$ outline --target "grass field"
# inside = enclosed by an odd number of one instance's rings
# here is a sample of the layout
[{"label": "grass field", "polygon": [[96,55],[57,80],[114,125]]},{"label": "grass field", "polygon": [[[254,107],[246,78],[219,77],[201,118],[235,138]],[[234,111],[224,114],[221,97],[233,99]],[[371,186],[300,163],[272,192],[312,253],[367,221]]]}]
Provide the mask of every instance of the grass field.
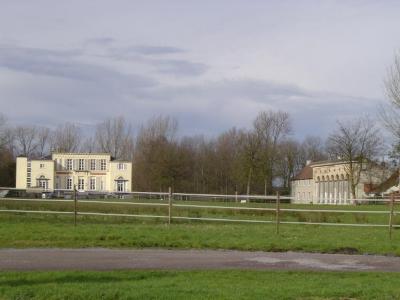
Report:
[{"label": "grass field", "polygon": [[137,248],[148,247],[171,248],[198,248],[252,250],[277,251],[300,251],[342,253],[372,253],[400,255],[400,230],[394,230],[393,239],[389,241],[387,228],[334,227],[303,225],[282,225],[280,235],[276,235],[274,224],[233,224],[195,221],[174,223],[169,226],[164,221],[142,221],[130,218],[104,217],[92,217],[82,216],[78,217],[78,226],[74,227],[72,216],[17,214],[1,213],[0,218],[0,247],[5,248],[52,247],[96,247]]},{"label": "grass field", "polygon": [[[372,224],[388,224],[388,214],[389,208],[386,204],[374,205],[362,205],[358,206],[346,205],[299,205],[281,204],[282,209],[292,208],[299,209],[328,210],[328,212],[306,212],[302,211],[290,212],[281,212],[281,221],[310,222],[339,223]],[[271,221],[275,221],[275,211],[247,210],[222,209],[213,207],[219,206],[249,208],[250,207],[275,209],[275,204],[261,203],[249,203],[243,204],[232,202],[210,201],[174,201],[174,205],[205,205],[211,208],[181,207],[173,207],[172,216],[199,218],[199,217],[218,218]],[[142,206],[122,204],[113,204],[84,202],[78,202],[78,211],[85,212],[117,213],[122,214],[139,214],[168,216],[167,201],[163,201],[152,199],[126,200],[115,200],[106,200],[110,202],[122,201],[130,203],[135,202],[157,203],[165,206]],[[0,199],[0,209],[50,210],[65,211],[73,211],[73,202],[62,202],[56,203],[52,202],[32,201],[9,201],[5,199]],[[380,211],[385,212],[380,214],[332,212],[332,210],[346,210],[353,211],[357,210],[366,211]],[[394,218],[394,225],[400,225],[400,218]]]},{"label": "grass field", "polygon": [[222,271],[133,271],[99,272],[0,272],[0,299],[400,299],[400,277],[395,273],[370,273],[308,272],[268,271],[234,271],[224,270]]}]

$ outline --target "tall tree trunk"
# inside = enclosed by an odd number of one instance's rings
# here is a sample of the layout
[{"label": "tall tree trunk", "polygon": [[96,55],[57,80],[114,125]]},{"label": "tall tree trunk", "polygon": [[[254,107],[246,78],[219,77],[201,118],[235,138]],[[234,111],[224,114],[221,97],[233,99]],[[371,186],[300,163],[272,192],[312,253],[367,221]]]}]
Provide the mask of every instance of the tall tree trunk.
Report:
[{"label": "tall tree trunk", "polygon": [[252,174],[253,170],[252,166],[249,170],[247,185],[247,195],[250,195],[250,189]]}]

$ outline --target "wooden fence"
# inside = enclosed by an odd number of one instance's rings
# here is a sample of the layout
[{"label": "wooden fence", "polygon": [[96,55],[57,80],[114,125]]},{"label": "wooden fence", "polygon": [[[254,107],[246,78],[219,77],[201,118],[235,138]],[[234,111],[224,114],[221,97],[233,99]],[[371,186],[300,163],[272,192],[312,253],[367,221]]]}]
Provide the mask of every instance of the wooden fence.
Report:
[{"label": "wooden fence", "polygon": [[[40,210],[6,209],[0,209],[0,213],[18,213],[72,215],[74,218],[74,224],[77,225],[77,216],[103,216],[145,218],[164,219],[170,224],[175,220],[191,220],[221,222],[250,223],[264,223],[275,224],[276,228],[276,233],[279,234],[281,224],[332,226],[361,227],[387,227],[389,232],[389,237],[392,237],[393,228],[400,227],[394,224],[394,217],[398,213],[395,209],[395,204],[399,201],[392,195],[387,199],[357,199],[357,203],[387,204],[388,208],[385,210],[362,210],[361,204],[359,210],[347,209],[335,209],[313,208],[314,205],[307,205],[311,208],[297,208],[293,205],[287,208],[281,206],[282,200],[290,201],[291,197],[282,196],[278,193],[275,195],[264,196],[260,195],[241,195],[201,194],[179,193],[172,193],[171,189],[167,192],[134,192],[119,194],[115,194],[115,196],[135,196],[144,201],[143,197],[156,197],[165,200],[164,204],[145,201],[137,202],[104,199],[100,200],[95,200],[79,199],[79,193],[75,188],[72,199],[54,199],[0,198],[0,205],[2,201],[31,201],[37,203],[55,202],[53,203],[73,202],[74,211]],[[282,220],[282,216],[288,212],[322,213],[365,214],[381,214],[389,216],[386,224],[363,223],[317,222],[287,221]],[[174,215],[174,211],[181,208],[192,209],[209,209],[243,211],[269,211],[275,215],[274,220],[247,219],[225,218],[181,216]],[[117,205],[162,207],[166,208],[167,215],[139,214],[109,213],[79,211],[78,207],[78,203],[112,204]],[[267,202],[274,202],[276,207],[258,207],[240,206],[243,201],[259,201],[261,200]],[[216,200],[224,200],[236,203],[235,206],[223,205],[211,205],[203,204],[200,202],[211,199]],[[193,200],[186,203],[185,200]],[[180,200],[175,202],[176,198]]]}]

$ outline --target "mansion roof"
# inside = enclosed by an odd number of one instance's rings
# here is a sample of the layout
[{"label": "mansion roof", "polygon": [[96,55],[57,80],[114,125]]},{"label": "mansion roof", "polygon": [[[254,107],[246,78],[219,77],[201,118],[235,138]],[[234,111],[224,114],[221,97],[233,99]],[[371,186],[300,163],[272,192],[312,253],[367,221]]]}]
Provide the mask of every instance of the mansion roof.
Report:
[{"label": "mansion roof", "polygon": [[313,168],[311,164],[307,165],[292,179],[295,180],[305,180],[312,179],[313,177]]}]

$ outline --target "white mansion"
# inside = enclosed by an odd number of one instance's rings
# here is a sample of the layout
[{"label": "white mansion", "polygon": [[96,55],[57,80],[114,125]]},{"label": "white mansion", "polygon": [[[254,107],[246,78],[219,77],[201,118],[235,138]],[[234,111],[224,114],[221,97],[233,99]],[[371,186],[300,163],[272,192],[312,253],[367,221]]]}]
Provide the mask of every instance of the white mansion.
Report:
[{"label": "white mansion", "polygon": [[[348,162],[340,161],[324,161],[312,163],[308,161],[307,164],[291,182],[291,195],[293,198],[293,203],[315,203],[338,204],[343,204],[350,203],[352,197],[348,173]],[[379,186],[387,180],[391,174],[388,169],[378,165],[372,164],[367,167],[363,165],[361,170],[359,183],[356,188],[356,197],[361,198],[365,197],[372,193]]]},{"label": "white mansion", "polygon": [[16,176],[16,188],[34,191],[57,191],[73,190],[74,186],[81,192],[97,192],[101,193],[124,192],[130,192],[132,181],[132,163],[127,161],[113,160],[110,154],[102,153],[53,153],[49,159],[31,160],[24,157],[17,157]]}]

